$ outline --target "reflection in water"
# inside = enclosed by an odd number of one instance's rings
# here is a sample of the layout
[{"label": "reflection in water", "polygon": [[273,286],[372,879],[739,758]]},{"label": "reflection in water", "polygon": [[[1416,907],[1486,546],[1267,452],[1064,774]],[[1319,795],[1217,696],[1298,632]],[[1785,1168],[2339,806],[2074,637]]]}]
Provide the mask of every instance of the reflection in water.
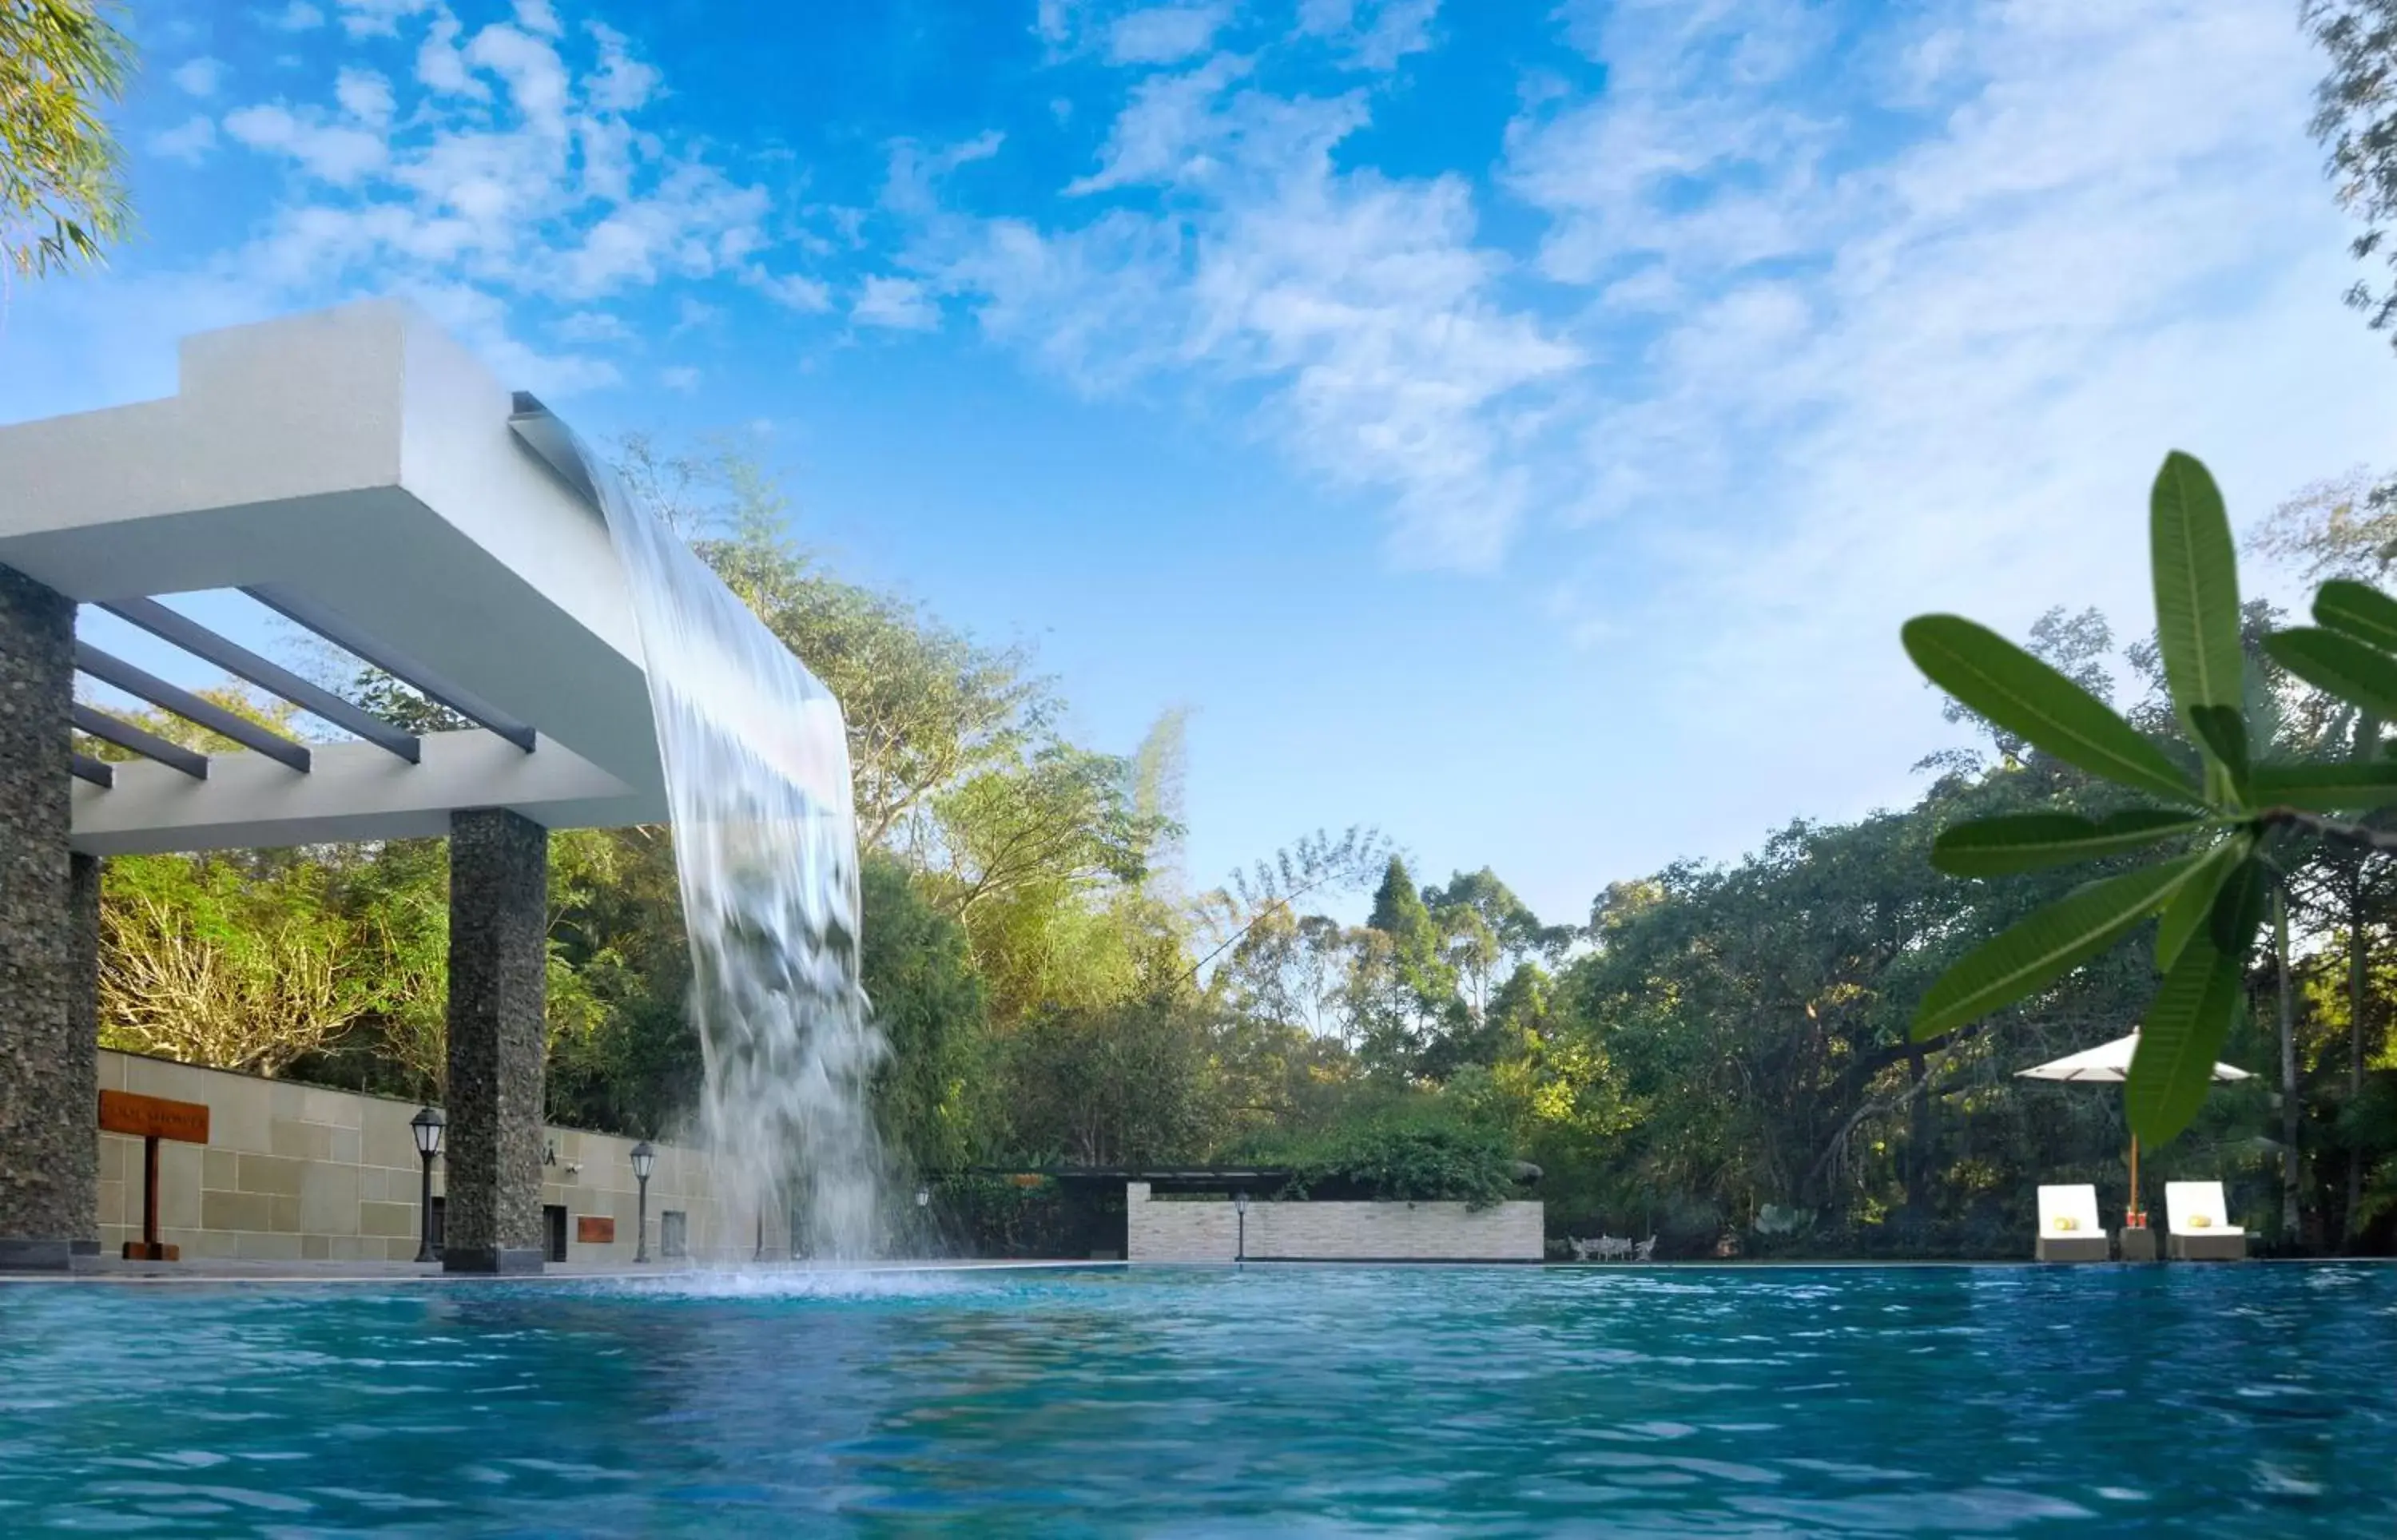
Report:
[{"label": "reflection in water", "polygon": [[[779,1521],[799,1533],[909,1533],[966,1518],[987,1534],[1425,1531],[1485,1534],[2052,1534],[2128,1527],[2202,1536],[2389,1534],[2397,1522],[2397,1268],[2184,1267],[2127,1269],[1659,1270],[1647,1274],[1462,1268],[954,1274],[884,1280],[874,1294],[727,1296],[716,1283],[455,1285],[402,1292],[0,1288],[0,1533],[51,1523],[221,1535],[346,1532],[719,1535]],[[159,1378],[158,1342],[175,1343],[170,1379]]]}]

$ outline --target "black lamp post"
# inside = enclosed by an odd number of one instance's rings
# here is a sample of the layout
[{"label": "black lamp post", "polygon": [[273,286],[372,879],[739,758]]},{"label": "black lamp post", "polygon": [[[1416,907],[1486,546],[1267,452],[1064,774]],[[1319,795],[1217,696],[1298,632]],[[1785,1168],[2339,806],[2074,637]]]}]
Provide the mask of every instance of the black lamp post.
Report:
[{"label": "black lamp post", "polygon": [[422,1162],[422,1177],[420,1216],[421,1243],[416,1261],[421,1264],[437,1261],[432,1239],[431,1165],[440,1150],[446,1121],[439,1110],[428,1105],[420,1109],[410,1122],[411,1133]]},{"label": "black lamp post", "polygon": [[653,1166],[656,1151],[645,1138],[634,1147],[629,1157],[637,1183],[636,1215],[636,1255],[634,1260],[637,1265],[649,1261],[646,1247],[646,1187]]},{"label": "black lamp post", "polygon": [[1249,1204],[1249,1195],[1243,1190],[1235,1192],[1233,1201],[1238,1223],[1238,1248],[1236,1261],[1241,1263],[1245,1262],[1245,1217]]}]

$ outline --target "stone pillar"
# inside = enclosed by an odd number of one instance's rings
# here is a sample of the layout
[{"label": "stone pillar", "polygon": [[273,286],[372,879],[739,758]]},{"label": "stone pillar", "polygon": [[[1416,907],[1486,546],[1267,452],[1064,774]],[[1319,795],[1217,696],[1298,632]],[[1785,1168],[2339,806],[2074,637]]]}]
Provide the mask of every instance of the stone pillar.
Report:
[{"label": "stone pillar", "polygon": [[451,816],[444,1267],[449,1272],[540,1272],[544,1252],[541,1192],[543,1155],[547,830],[504,809],[458,811]]},{"label": "stone pillar", "polygon": [[96,1037],[74,1003],[77,987],[69,856],[74,606],[71,600],[7,567],[0,567],[0,1268],[66,1268],[75,1242],[97,1235]]},{"label": "stone pillar", "polygon": [[[99,857],[80,852],[70,852],[70,954],[73,977],[69,1001],[69,1042],[85,1069],[86,1082],[78,1093],[87,1106],[97,1107],[101,884],[102,864]],[[88,1176],[95,1197],[85,1205],[88,1211],[84,1232],[75,1239],[73,1249],[77,1255],[99,1255],[100,1252],[97,1194],[97,1133],[88,1141],[93,1150]]]}]

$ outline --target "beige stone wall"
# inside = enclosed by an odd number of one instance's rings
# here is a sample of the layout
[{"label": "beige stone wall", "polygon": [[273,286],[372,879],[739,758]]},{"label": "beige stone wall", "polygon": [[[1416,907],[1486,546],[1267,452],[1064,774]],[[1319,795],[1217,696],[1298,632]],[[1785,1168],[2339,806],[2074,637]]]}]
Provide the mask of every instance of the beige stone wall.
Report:
[{"label": "beige stone wall", "polygon": [[[408,1123],[420,1105],[104,1051],[100,1054],[100,1086],[209,1106],[210,1143],[205,1147],[162,1140],[159,1191],[161,1241],[181,1246],[184,1257],[279,1260],[409,1260],[418,1253],[421,1166]],[[635,1256],[636,1189],[629,1158],[634,1139],[552,1127],[542,1202],[566,1207],[569,1262],[625,1262]],[[691,1255],[748,1256],[756,1244],[754,1215],[728,1224],[709,1195],[705,1162],[692,1151],[660,1143],[648,1194],[649,1253],[659,1257],[663,1213],[684,1212]],[[100,1241],[109,1255],[141,1234],[142,1141],[100,1133]],[[616,1240],[607,1244],[582,1242],[577,1220],[585,1215],[613,1218]],[[441,1162],[435,1162],[434,1192],[443,1192]],[[776,1223],[769,1236],[777,1241],[787,1227]]]},{"label": "beige stone wall", "polygon": [[[1543,1205],[1535,1201],[1511,1201],[1476,1212],[1461,1202],[1251,1201],[1246,1217],[1245,1255],[1252,1260],[1339,1260],[1539,1261],[1544,1257]],[[1128,1259],[1132,1262],[1231,1262],[1240,1255],[1240,1218],[1230,1200],[1152,1200],[1148,1183],[1127,1183]]]}]

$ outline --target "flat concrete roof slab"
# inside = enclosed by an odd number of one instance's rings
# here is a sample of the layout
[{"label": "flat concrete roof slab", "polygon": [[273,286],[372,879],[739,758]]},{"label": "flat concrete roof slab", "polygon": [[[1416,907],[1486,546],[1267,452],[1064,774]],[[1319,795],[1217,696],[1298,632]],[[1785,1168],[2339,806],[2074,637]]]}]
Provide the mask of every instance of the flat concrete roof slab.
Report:
[{"label": "flat concrete roof slab", "polygon": [[181,344],[178,393],[168,398],[0,428],[0,562],[84,603],[271,585],[537,730],[540,745],[530,755],[485,730],[431,735],[416,765],[363,744],[319,745],[306,775],[247,751],[214,755],[205,782],[150,763],[119,765],[114,789],[75,785],[74,843],[97,855],[399,837],[442,831],[450,808],[504,805],[551,828],[662,821],[666,806],[634,609],[602,514],[510,429],[514,394],[465,350],[404,304],[374,301],[194,336]]}]

